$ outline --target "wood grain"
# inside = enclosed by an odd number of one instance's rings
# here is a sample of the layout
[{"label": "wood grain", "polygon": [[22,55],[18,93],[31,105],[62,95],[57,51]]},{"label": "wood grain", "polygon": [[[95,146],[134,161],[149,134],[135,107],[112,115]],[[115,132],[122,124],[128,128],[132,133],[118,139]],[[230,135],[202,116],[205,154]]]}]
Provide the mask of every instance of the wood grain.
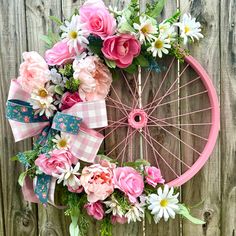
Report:
[{"label": "wood grain", "polygon": [[222,182],[221,187],[221,195],[222,199],[221,208],[221,234],[232,236],[236,234],[236,163],[235,159],[236,147],[236,138],[235,134],[236,122],[235,112],[236,96],[236,34],[235,26],[236,4],[235,0],[224,1],[221,1],[220,37],[221,47],[220,46],[221,57],[220,63],[221,63],[221,114],[221,131],[222,129],[221,138],[221,178]]},{"label": "wood grain", "polygon": [[[182,187],[182,196],[183,200],[187,205],[194,206],[202,201],[204,202],[197,207],[192,209],[192,214],[206,221],[206,224],[202,226],[196,226],[185,220],[183,222],[183,235],[191,235],[192,231],[196,235],[224,235],[220,233],[221,189],[221,182],[220,173],[221,163],[219,141],[210,159],[203,169],[191,180]],[[202,25],[205,38],[200,41],[199,45],[195,44],[189,48],[192,56],[196,57],[209,74],[219,93],[220,75],[220,65],[219,60],[215,59],[220,57],[219,44],[219,4],[215,1],[188,1],[180,0],[180,10],[183,12],[190,12]],[[207,106],[206,102],[202,96],[198,96],[192,100],[186,101],[181,103],[182,112],[196,110],[200,107]],[[194,161],[195,155],[194,153],[183,145],[181,145],[181,150],[186,162]],[[195,148],[201,151],[202,144],[194,138],[188,135],[181,133],[183,139],[188,143],[193,143]],[[199,89],[201,92],[201,85],[198,84],[184,91],[188,94],[192,94]],[[205,130],[199,130],[193,127],[192,131],[204,137],[207,131]],[[205,114],[203,116],[199,113],[198,118],[200,122],[204,120],[210,119],[210,114]],[[191,123],[193,118],[191,115],[182,119],[182,122],[186,122]],[[188,77],[193,78],[193,74],[187,74]]]}]

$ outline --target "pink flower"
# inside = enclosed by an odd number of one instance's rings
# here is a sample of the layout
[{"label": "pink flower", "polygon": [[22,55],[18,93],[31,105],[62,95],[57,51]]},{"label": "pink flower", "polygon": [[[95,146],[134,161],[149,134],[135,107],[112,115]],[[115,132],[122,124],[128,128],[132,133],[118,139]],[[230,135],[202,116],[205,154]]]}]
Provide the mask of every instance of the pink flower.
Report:
[{"label": "pink flower", "polygon": [[116,21],[115,19],[109,12],[102,1],[94,1],[94,3],[91,2],[93,1],[87,1],[80,9],[80,20],[83,25],[84,23],[83,29],[87,30],[90,33],[100,37],[103,39],[107,38],[106,37],[114,34],[116,29]]},{"label": "pink flower", "polygon": [[84,188],[84,189],[87,194],[88,201],[92,203],[96,202],[100,200],[104,200],[110,195],[111,195],[114,190],[114,187],[112,181],[113,175],[112,171],[109,167],[105,167],[99,164],[94,164],[83,169],[82,172],[80,180],[81,180],[81,184]]},{"label": "pink flower", "polygon": [[[51,49],[47,50],[45,54],[45,58],[48,64],[52,66],[57,65],[62,65],[67,63],[74,59],[76,57],[76,53],[75,50],[69,51],[69,48],[66,41],[64,40],[62,40],[54,45]],[[78,46],[78,50],[80,53],[83,52],[84,49],[80,46]]]},{"label": "pink flower", "polygon": [[24,62],[20,65],[20,75],[17,80],[24,90],[30,93],[35,89],[39,87],[44,87],[45,83],[49,81],[49,76],[50,72],[48,66],[46,62],[37,52],[32,51],[30,52],[24,52],[23,55]]},{"label": "pink flower", "polygon": [[136,198],[140,196],[142,194],[144,187],[143,177],[134,169],[130,167],[118,167],[120,168],[116,168],[113,172],[114,176],[113,179],[115,187],[119,189],[127,195],[130,201],[130,202],[134,203],[136,202]]},{"label": "pink flower", "polygon": [[99,201],[98,201],[94,203],[89,203],[84,206],[87,211],[87,214],[91,216],[97,220],[102,220],[105,214],[102,203]]},{"label": "pink flower", "polygon": [[115,61],[117,66],[121,68],[126,68],[132,64],[134,57],[137,57],[140,53],[141,47],[139,42],[133,35],[127,34],[120,34],[122,35],[111,36],[105,39],[104,43],[103,41],[103,46],[102,51],[104,55],[107,59]]},{"label": "pink flower", "polygon": [[74,74],[74,78],[80,80],[79,94],[83,101],[84,100],[89,101],[103,99],[106,97],[109,92],[112,81],[112,76],[109,70],[101,61],[98,57],[93,56],[89,56],[84,59],[79,61],[75,60],[73,64]]},{"label": "pink flower", "polygon": [[165,181],[162,176],[161,173],[160,169],[159,169],[155,167],[146,166],[145,168],[145,172],[146,176],[145,178],[147,183],[155,188],[158,183],[163,184]]},{"label": "pink flower", "polygon": [[41,171],[48,175],[52,175],[52,173],[59,174],[57,167],[59,167],[63,169],[65,169],[66,166],[70,166],[77,163],[77,158],[74,157],[69,151],[61,149],[62,150],[56,150],[58,149],[54,150],[50,153],[50,157],[48,157],[44,154],[39,155],[39,156],[35,161],[35,165],[37,165]]},{"label": "pink flower", "polygon": [[115,223],[123,224],[127,223],[127,218],[123,216],[124,217],[120,217],[119,215],[114,216],[114,214],[111,218],[112,225],[113,224],[117,224]]},{"label": "pink flower", "polygon": [[61,105],[61,110],[64,110],[69,108],[76,104],[76,103],[81,102],[82,102],[82,99],[80,97],[78,92],[73,93],[67,92],[62,96],[61,102],[62,106]]},{"label": "pink flower", "polygon": [[75,193],[79,193],[83,192],[83,187],[81,186],[76,189],[74,189],[70,186],[67,186],[68,190],[69,191]]}]

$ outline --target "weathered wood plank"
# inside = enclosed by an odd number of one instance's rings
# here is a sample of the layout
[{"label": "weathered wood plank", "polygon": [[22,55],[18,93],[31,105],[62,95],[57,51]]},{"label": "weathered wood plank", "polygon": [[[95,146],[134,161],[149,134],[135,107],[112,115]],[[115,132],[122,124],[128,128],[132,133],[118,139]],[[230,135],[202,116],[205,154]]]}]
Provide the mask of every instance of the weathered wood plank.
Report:
[{"label": "weathered wood plank", "polygon": [[0,165],[0,213],[0,235],[37,235],[37,222],[36,207],[29,204],[23,200],[21,191],[17,181],[19,174],[23,169],[20,164],[17,163],[10,160],[10,158],[20,151],[31,149],[31,141],[26,141],[15,144],[10,127],[5,117],[5,105],[7,98],[8,91],[11,79],[16,78],[18,74],[18,70],[21,60],[21,53],[27,49],[26,27],[25,20],[25,10],[24,1],[18,0],[20,1],[0,1],[0,7],[1,11],[0,16],[0,51],[0,79],[1,88],[0,93],[1,100],[0,111],[0,134],[0,148],[1,152]]},{"label": "weathered wood plank", "polygon": [[[61,12],[62,6],[60,1],[56,1],[44,0],[45,1],[37,0],[26,0],[26,12],[27,34],[29,50],[33,50],[39,52],[43,57],[45,50],[45,46],[44,42],[40,38],[42,35],[46,34],[50,31],[56,31],[57,29],[54,24],[49,18],[50,15],[54,15],[61,19]],[[44,207],[40,205],[38,207],[38,229],[40,235],[68,235],[68,218],[64,216],[64,211],[56,209],[51,206]]]},{"label": "weathered wood plank", "polygon": [[[222,235],[220,232],[220,186],[221,182],[220,173],[220,167],[221,169],[219,142],[216,146],[215,150],[207,164],[193,179],[184,185],[182,194],[183,200],[186,204],[192,206],[202,201],[204,203],[196,208],[192,209],[192,213],[198,217],[205,220],[206,224],[197,226],[183,220],[183,235],[190,235],[194,232],[195,235]],[[209,74],[212,79],[217,89],[220,82],[219,70],[220,66],[219,62],[216,58],[220,58],[219,45],[219,3],[216,1],[188,1],[188,2],[180,0],[180,10],[184,12],[189,12],[200,21],[203,27],[203,33],[205,37],[200,43],[199,48],[196,44],[190,47],[191,54],[199,60]],[[181,102],[181,111],[182,113],[195,110],[205,105],[207,107],[206,101],[202,96],[200,96]],[[202,151],[202,143],[198,140],[183,132],[181,132],[181,136],[189,145],[193,144],[196,149]],[[194,160],[195,154],[184,145],[181,145],[181,150],[183,154],[185,162],[190,163]],[[203,91],[200,84],[185,89],[181,96],[185,94],[192,94],[198,91]],[[207,130],[198,130],[196,127],[188,130],[204,137],[207,133]],[[197,119],[200,123],[210,118],[210,114],[198,114]],[[182,118],[181,121],[185,123],[194,123],[193,118],[197,115]],[[188,80],[193,74],[188,72],[180,81]]]},{"label": "weathered wood plank", "polygon": [[233,0],[225,1],[221,1],[220,41],[221,59],[220,61],[221,65],[221,128],[222,132],[221,141],[221,151],[222,155],[221,164],[221,171],[222,185],[221,189],[222,193],[221,216],[221,235],[227,235],[232,236],[236,234],[236,167],[235,154],[236,146],[235,148],[236,138],[235,134],[236,124],[235,111],[236,97],[236,80],[235,82],[236,74],[236,32],[235,28],[236,2]]}]

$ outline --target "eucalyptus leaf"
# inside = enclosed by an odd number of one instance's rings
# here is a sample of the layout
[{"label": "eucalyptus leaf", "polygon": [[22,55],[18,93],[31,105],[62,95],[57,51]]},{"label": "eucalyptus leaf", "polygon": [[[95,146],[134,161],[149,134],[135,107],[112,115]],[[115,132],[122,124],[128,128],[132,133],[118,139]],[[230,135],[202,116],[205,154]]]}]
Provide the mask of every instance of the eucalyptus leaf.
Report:
[{"label": "eucalyptus leaf", "polygon": [[19,185],[22,187],[23,187],[23,185],[26,175],[27,177],[27,172],[22,172],[19,177],[18,180]]},{"label": "eucalyptus leaf", "polygon": [[180,204],[179,205],[180,209],[178,213],[193,223],[196,224],[200,225],[205,224],[205,222],[190,215],[190,213],[188,209],[184,205]]}]

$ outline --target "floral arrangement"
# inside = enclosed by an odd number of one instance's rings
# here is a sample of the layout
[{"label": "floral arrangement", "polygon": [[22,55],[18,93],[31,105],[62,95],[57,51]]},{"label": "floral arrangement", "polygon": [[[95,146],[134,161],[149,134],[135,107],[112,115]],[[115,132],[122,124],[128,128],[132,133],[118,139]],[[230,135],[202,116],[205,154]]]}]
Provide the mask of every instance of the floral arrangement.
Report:
[{"label": "floral arrangement", "polygon": [[[181,45],[202,38],[200,24],[188,14],[181,16],[181,12],[176,12],[172,17],[161,22],[156,20],[164,5],[163,1],[157,1],[152,5],[147,5],[145,12],[140,13],[138,1],[132,0],[130,4],[121,11],[114,8],[107,8],[101,0],[88,0],[83,5],[72,17],[63,23],[55,17],[50,17],[61,27],[59,35],[50,34],[42,37],[48,47],[44,57],[33,51],[23,53],[24,62],[20,66],[19,77],[11,82],[10,90],[7,105],[7,114],[16,142],[34,136],[34,146],[32,150],[17,154],[13,159],[19,161],[26,167],[26,171],[20,175],[19,180],[25,199],[32,202],[41,203],[45,205],[49,203],[56,207],[66,209],[66,215],[71,215],[70,235],[84,235],[89,223],[89,216],[101,222],[101,235],[111,235],[111,225],[117,223],[121,224],[140,221],[145,217],[151,222],[152,218],[157,224],[162,218],[166,221],[179,214],[198,224],[205,223],[189,215],[189,210],[179,202],[177,189],[166,186],[160,170],[143,160],[138,160],[132,163],[125,163],[121,166],[108,157],[100,153],[99,149],[104,137],[94,129],[107,126],[107,117],[105,99],[109,92],[113,77],[117,77],[117,69],[133,74],[140,67],[149,68],[155,71],[158,67],[157,60],[165,55],[170,54],[181,60],[187,52],[181,49]],[[55,199],[58,190],[60,199]],[[180,37],[175,31],[180,30]]]}]

